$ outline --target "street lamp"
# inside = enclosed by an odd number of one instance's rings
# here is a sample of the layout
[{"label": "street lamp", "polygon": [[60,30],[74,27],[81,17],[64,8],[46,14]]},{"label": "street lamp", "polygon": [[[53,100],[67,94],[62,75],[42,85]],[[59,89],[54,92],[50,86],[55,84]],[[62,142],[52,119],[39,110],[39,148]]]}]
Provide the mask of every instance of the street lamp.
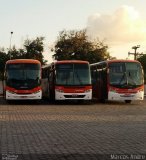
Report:
[{"label": "street lamp", "polygon": [[137,52],[136,52],[139,47],[140,49],[140,45],[136,45],[138,46],[133,46],[132,49],[134,49],[135,53],[134,51],[134,58],[136,61],[137,57]]},{"label": "street lamp", "polygon": [[140,45],[136,45],[138,46],[133,46],[132,49],[135,49],[140,48]]},{"label": "street lamp", "polygon": [[11,44],[12,36],[13,32],[11,30],[10,34],[11,32],[10,39],[10,49],[9,47],[10,53],[10,60],[11,58]]},{"label": "street lamp", "polygon": [[138,46],[133,46],[132,49],[134,49],[134,53],[132,53],[128,52],[128,57],[130,54],[134,55],[134,60],[138,59],[136,58],[138,57],[136,56],[141,54],[137,53],[137,49],[140,48],[140,45],[136,45]]}]

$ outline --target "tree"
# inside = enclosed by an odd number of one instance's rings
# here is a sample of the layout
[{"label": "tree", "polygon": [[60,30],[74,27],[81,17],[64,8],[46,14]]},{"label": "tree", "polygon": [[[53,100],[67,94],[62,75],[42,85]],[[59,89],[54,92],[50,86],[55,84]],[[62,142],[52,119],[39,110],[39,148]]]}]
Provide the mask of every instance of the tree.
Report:
[{"label": "tree", "polygon": [[9,59],[8,55],[3,51],[5,50],[2,51],[1,49],[0,54],[0,81],[3,77],[3,75],[6,61]]},{"label": "tree", "polygon": [[47,61],[45,60],[44,59],[43,53],[42,55],[44,49],[44,45],[43,43],[44,37],[37,37],[37,38],[32,40],[28,39],[27,38],[24,42],[24,49],[19,49],[17,50],[14,45],[12,49],[8,51],[8,57],[11,57],[11,59],[36,59],[40,61],[43,66]]},{"label": "tree", "polygon": [[142,64],[143,68],[145,74],[144,75],[145,84],[146,82],[146,54],[143,55],[136,59]]},{"label": "tree", "polygon": [[6,55],[6,53],[4,48],[0,48],[0,79],[2,79],[2,76],[3,74],[6,61],[10,59],[10,58],[13,59],[36,59],[40,61],[43,66],[44,64],[48,61],[44,60],[43,54],[42,54],[44,49],[44,45],[43,43],[44,37],[37,37],[37,38],[33,40],[28,40],[30,39],[25,40],[24,45],[24,49],[16,49],[16,48],[14,45],[11,50],[10,49]]},{"label": "tree", "polygon": [[86,30],[74,31],[75,30],[69,31],[64,30],[60,32],[60,33],[56,43],[54,49],[51,50],[55,52],[54,56],[52,57],[56,60],[69,60],[73,59],[82,60],[86,60],[92,63],[100,61],[107,59],[111,58],[110,57],[109,53],[107,52],[108,46],[98,40],[97,40],[94,42],[92,42],[87,39]]},{"label": "tree", "polygon": [[8,54],[9,60],[11,56],[11,59],[21,59],[25,58],[25,54],[26,54],[24,50],[25,49],[18,49],[18,51],[14,45],[12,49],[8,51]]},{"label": "tree", "polygon": [[24,47],[26,51],[25,53],[24,51],[23,58],[30,59],[36,59],[40,61],[42,63],[40,64],[45,64],[47,61],[44,60],[44,57],[42,53],[43,53],[44,49],[44,45],[43,43],[44,37],[37,37],[36,39],[32,40],[29,39],[25,40],[24,45]]}]

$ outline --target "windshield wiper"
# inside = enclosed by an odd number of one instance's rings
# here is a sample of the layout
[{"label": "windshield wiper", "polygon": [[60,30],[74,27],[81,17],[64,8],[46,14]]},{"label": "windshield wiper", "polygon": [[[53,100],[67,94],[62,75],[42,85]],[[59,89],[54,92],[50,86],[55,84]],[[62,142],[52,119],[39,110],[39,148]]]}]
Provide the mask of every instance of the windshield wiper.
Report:
[{"label": "windshield wiper", "polygon": [[[132,77],[130,71],[129,71],[128,75],[128,79],[129,77],[131,81],[130,85],[136,85],[136,83],[134,79],[134,77]],[[132,83],[134,84],[131,84]]]},{"label": "windshield wiper", "polygon": [[124,72],[119,82],[119,85],[121,85],[121,83],[125,77],[126,79],[126,83],[123,83],[124,86],[125,84],[128,85],[128,81],[126,72]]},{"label": "windshield wiper", "polygon": [[80,77],[76,71],[74,72],[81,85],[83,84],[82,79],[81,81]]}]

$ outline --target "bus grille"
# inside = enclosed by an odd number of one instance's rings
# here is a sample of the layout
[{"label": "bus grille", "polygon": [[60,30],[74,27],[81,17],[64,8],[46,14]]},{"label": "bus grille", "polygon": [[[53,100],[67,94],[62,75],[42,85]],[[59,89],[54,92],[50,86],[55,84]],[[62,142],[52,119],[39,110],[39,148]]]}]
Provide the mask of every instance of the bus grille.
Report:
[{"label": "bus grille", "polygon": [[84,98],[86,96],[84,95],[64,95],[65,98]]}]

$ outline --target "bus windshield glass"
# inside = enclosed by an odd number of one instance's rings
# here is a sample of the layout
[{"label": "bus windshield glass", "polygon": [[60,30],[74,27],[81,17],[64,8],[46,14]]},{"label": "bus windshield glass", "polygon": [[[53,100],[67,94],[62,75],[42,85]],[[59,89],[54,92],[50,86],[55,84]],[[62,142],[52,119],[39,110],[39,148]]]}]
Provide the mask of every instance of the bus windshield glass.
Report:
[{"label": "bus windshield glass", "polygon": [[59,85],[67,85],[65,86],[72,85],[87,85],[91,84],[90,72],[89,65],[87,64],[79,64],[77,63],[71,64],[65,63],[67,64],[57,64],[56,67],[56,84]]},{"label": "bus windshield glass", "polygon": [[113,62],[115,63],[110,63],[109,66],[109,81],[110,85],[115,86],[121,88],[125,88],[130,87],[132,88],[137,87],[143,84],[143,74],[142,69],[140,64],[135,62]]},{"label": "bus windshield glass", "polygon": [[9,87],[12,87],[18,89],[31,89],[40,85],[41,73],[40,67],[41,68],[40,64],[33,64],[27,63],[21,64],[17,63],[15,64],[7,64],[6,69],[6,82]]}]

